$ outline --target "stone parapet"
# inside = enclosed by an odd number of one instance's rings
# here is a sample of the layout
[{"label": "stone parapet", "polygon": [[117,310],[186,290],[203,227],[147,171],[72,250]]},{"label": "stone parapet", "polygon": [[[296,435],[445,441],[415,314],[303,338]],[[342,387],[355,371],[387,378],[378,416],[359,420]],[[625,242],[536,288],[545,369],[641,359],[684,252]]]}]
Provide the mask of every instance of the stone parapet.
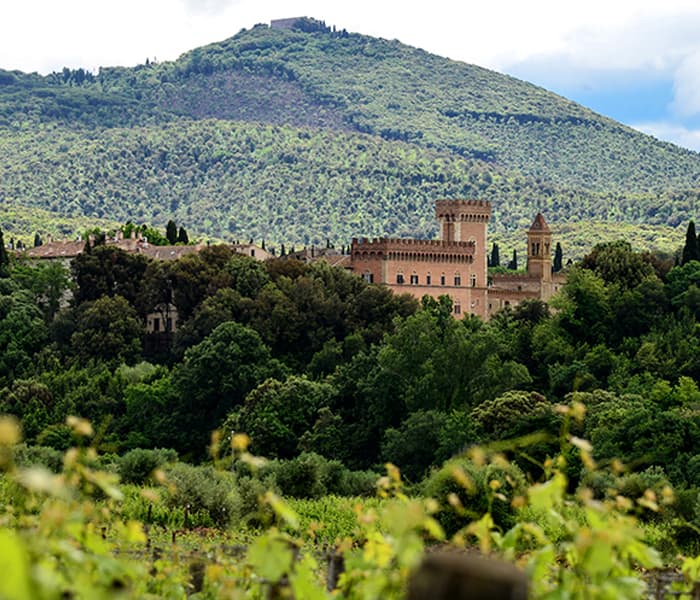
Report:
[{"label": "stone parapet", "polygon": [[416,251],[423,249],[427,251],[433,251],[441,249],[453,251],[460,251],[468,253],[473,252],[475,246],[474,242],[466,241],[424,240],[416,239],[387,238],[352,238],[352,249],[360,251],[376,251],[403,250],[409,249]]}]

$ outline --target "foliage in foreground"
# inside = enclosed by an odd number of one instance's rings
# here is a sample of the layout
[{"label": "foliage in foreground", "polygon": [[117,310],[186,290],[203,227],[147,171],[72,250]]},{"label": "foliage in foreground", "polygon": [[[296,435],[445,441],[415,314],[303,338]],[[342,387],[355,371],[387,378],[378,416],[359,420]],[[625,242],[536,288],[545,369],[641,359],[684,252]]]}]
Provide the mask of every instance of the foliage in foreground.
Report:
[{"label": "foliage in foreground", "polygon": [[[343,557],[346,569],[337,581],[336,598],[403,598],[409,577],[419,563],[426,547],[437,543],[463,549],[476,547],[483,554],[512,561],[529,576],[532,598],[642,598],[646,590],[641,570],[661,566],[658,552],[646,543],[636,514],[643,508],[655,510],[673,498],[669,487],[657,494],[647,489],[638,500],[617,495],[597,500],[591,489],[583,487],[574,495],[567,493],[567,458],[575,448],[587,472],[594,469],[589,443],[566,433],[569,423],[584,418],[583,404],[560,408],[565,420],[564,453],[545,462],[543,481],[530,485],[516,484],[504,455],[483,449],[472,449],[462,462],[446,463],[455,488],[441,503],[431,498],[411,498],[405,494],[397,467],[387,464],[387,475],[378,481],[380,500],[356,505],[351,518],[345,507],[345,524],[337,527],[332,552]],[[13,465],[13,448],[19,441],[19,427],[12,418],[0,419],[1,496],[6,502],[0,518],[0,563],[6,576],[0,580],[0,597],[12,599],[56,598],[68,594],[78,598],[149,597],[243,598],[282,597],[291,592],[296,598],[330,598],[318,550],[331,539],[321,534],[321,523],[301,519],[291,505],[270,490],[260,495],[260,528],[248,531],[245,547],[209,542],[203,532],[198,553],[188,549],[188,542],[165,549],[151,544],[155,537],[143,523],[128,518],[116,477],[93,467],[97,454],[87,446],[66,451],[60,475],[36,466],[20,470]],[[238,434],[230,441],[236,460],[254,469],[265,462],[247,453],[248,437]],[[143,489],[140,494],[155,505],[161,493],[177,485],[178,477],[159,473],[164,489]],[[457,514],[459,526],[449,539],[435,516],[448,509]],[[88,422],[72,418],[68,425],[83,442],[93,433]],[[486,499],[486,513],[472,502],[480,473],[486,485],[478,499]],[[499,505],[507,506],[513,521],[499,525],[494,516]],[[687,559],[682,567],[691,575],[697,570],[698,559]],[[308,515],[309,507],[296,503],[296,508]],[[229,534],[219,533],[219,542],[231,539]],[[329,513],[321,508],[319,518],[324,521]]]}]

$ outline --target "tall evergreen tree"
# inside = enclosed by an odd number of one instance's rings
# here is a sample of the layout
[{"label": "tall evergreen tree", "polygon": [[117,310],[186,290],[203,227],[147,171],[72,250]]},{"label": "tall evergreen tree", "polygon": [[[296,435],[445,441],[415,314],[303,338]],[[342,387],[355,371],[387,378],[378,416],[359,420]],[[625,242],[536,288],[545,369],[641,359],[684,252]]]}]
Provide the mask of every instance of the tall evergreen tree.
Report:
[{"label": "tall evergreen tree", "polygon": [[557,242],[553,262],[553,266],[552,268],[553,272],[558,272],[562,270],[563,266],[563,253],[560,242]]},{"label": "tall evergreen tree", "polygon": [[0,227],[0,277],[9,277],[9,256],[6,250],[4,240],[3,232]]},{"label": "tall evergreen tree", "polygon": [[180,227],[179,230],[177,238],[177,242],[183,244],[188,244],[189,242],[189,238],[187,233],[184,227]]},{"label": "tall evergreen tree", "polygon": [[499,248],[498,244],[494,242],[493,244],[489,262],[490,267],[500,267],[500,259]]},{"label": "tall evergreen tree", "polygon": [[166,226],[166,237],[171,245],[176,245],[178,237],[178,233],[176,224],[173,220],[169,220]]},{"label": "tall evergreen tree", "polygon": [[513,270],[517,270],[518,266],[517,255],[517,250],[514,249],[513,252],[512,260],[510,261],[508,265],[508,269]]},{"label": "tall evergreen tree", "polygon": [[34,247],[38,247],[42,245],[43,243],[42,239],[38,233],[35,233],[34,242]]},{"label": "tall evergreen tree", "polygon": [[694,221],[691,220],[688,225],[685,244],[682,251],[681,262],[681,266],[693,260],[700,260],[700,252],[698,248],[698,241]]}]

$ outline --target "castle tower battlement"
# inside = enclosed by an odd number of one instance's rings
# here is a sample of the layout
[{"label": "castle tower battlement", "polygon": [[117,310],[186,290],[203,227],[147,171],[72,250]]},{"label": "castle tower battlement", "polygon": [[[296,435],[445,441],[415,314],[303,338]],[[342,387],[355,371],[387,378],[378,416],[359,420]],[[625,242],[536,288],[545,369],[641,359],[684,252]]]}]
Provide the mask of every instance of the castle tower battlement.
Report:
[{"label": "castle tower battlement", "polygon": [[382,238],[353,238],[351,249],[351,269],[369,282],[381,283],[398,293],[408,293],[418,299],[426,295],[436,298],[446,294],[452,299],[454,316],[460,318],[465,315],[475,315],[485,319],[502,308],[516,305],[529,298],[549,299],[562,283],[562,278],[551,277],[551,233],[542,215],[538,214],[528,233],[528,273],[494,275],[490,286],[487,268],[487,229],[491,216],[491,204],[487,200],[455,200],[440,200],[436,202],[436,216],[440,224],[440,238],[436,240]]}]

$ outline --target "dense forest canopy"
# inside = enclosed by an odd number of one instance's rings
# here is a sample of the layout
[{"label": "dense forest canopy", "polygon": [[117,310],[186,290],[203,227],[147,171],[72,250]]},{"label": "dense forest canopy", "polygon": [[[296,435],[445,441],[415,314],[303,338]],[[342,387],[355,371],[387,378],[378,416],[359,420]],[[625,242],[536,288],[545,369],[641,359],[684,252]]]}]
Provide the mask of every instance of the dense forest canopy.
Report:
[{"label": "dense forest canopy", "polygon": [[[358,235],[435,235],[431,204],[439,197],[475,197],[493,200],[493,231],[512,246],[521,244],[519,232],[539,209],[551,223],[575,234],[575,248],[629,232],[638,246],[674,250],[681,240],[671,229],[688,220],[697,211],[698,154],[652,139],[533,85],[488,70],[439,57],[397,42],[302,25],[288,32],[259,25],[222,42],[195,49],[172,62],[144,64],[134,68],[104,67],[97,73],[68,69],[46,76],[0,70],[0,220],[7,234],[33,236],[35,231],[62,231],[86,217],[110,222],[132,220],[163,226],[170,217],[188,223],[193,233],[220,239],[252,238],[307,245],[330,237],[339,245]],[[643,223],[652,229],[640,237],[634,227]],[[608,225],[585,228],[589,221]]]}]

